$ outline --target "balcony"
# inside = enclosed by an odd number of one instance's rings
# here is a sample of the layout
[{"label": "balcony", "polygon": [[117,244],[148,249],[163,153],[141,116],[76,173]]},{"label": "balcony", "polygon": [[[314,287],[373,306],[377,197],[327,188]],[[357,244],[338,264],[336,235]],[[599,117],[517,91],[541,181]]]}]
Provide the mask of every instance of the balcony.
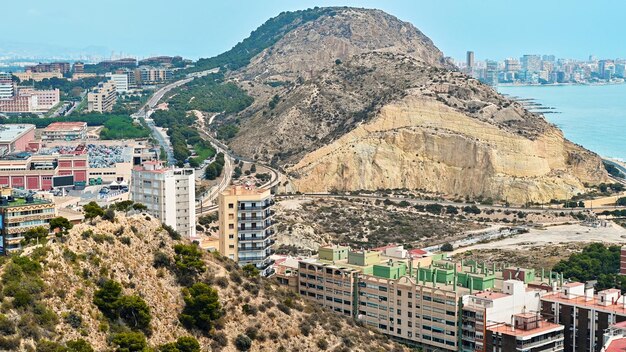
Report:
[{"label": "balcony", "polygon": [[270,223],[267,223],[269,224],[262,224],[262,226],[252,227],[250,227],[238,226],[238,232],[259,232],[268,229],[274,224]]},{"label": "balcony", "polygon": [[237,211],[257,211],[267,209],[275,203],[272,200],[271,202],[262,205],[251,207],[253,206],[242,207],[240,205],[237,209],[239,210]]}]

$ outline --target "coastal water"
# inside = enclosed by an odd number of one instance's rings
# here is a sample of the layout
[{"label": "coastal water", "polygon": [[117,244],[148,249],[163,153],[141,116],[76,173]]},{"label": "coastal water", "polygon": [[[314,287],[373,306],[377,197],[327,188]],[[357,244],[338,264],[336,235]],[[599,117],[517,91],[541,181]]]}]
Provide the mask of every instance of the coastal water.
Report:
[{"label": "coastal water", "polygon": [[514,86],[498,87],[498,92],[522,98],[534,98],[536,102],[548,107],[553,107],[557,113],[548,113],[544,115],[548,121],[558,126],[569,140],[597,153],[604,157],[626,160],[626,84],[618,84],[614,85],[606,85],[548,86]]}]

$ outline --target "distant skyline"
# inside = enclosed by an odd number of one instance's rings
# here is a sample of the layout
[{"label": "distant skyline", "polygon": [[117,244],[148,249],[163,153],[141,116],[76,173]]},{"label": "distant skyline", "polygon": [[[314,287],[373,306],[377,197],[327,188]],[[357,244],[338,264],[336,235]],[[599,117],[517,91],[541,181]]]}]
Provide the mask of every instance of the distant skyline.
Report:
[{"label": "distant skyline", "polygon": [[378,8],[411,23],[432,39],[445,55],[461,61],[467,50],[475,51],[476,60],[492,59],[501,60],[507,57],[518,57],[524,54],[552,54],[558,57],[584,59],[592,54],[599,58],[626,58],[626,46],[621,44],[626,35],[626,26],[620,25],[626,9],[626,2],[572,0],[567,2],[534,0],[511,2],[488,0],[474,1],[450,0],[445,2],[434,0],[369,0],[335,1],[254,0],[224,1],[181,0],[174,2],[162,0],[142,1],[109,0],[105,3],[68,0],[52,2],[43,0],[9,1],[0,6],[5,15],[0,23],[0,32],[7,34],[0,39],[0,58],[10,47],[34,47],[41,51],[51,50],[55,55],[66,50],[73,52],[93,47],[104,56],[124,54],[140,57],[159,55],[179,55],[194,59],[213,56],[229,49],[268,19],[284,11],[303,9],[316,6],[348,6]]}]

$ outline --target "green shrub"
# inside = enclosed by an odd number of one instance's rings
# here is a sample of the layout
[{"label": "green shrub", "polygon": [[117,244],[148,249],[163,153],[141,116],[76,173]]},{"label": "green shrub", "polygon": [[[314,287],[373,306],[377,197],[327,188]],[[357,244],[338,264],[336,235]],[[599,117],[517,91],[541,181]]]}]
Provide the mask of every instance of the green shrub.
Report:
[{"label": "green shrub", "polygon": [[218,294],[216,290],[203,283],[196,283],[187,289],[183,289],[185,306],[179,317],[180,322],[188,329],[197,328],[205,333],[209,332],[213,326],[213,322],[222,315],[221,306],[219,300]]},{"label": "green shrub", "polygon": [[112,343],[117,346],[116,352],[143,352],[147,348],[147,344],[146,339],[144,334],[140,332],[125,332],[123,333],[118,333],[114,335],[111,340]]},{"label": "green shrub", "polygon": [[73,340],[69,341],[66,343],[67,349],[68,352],[94,352],[94,350],[90,343],[83,339],[76,339],[78,340]]},{"label": "green shrub", "polygon": [[239,334],[235,339],[234,343],[238,351],[249,351],[252,345],[252,340],[247,336],[243,334]]}]

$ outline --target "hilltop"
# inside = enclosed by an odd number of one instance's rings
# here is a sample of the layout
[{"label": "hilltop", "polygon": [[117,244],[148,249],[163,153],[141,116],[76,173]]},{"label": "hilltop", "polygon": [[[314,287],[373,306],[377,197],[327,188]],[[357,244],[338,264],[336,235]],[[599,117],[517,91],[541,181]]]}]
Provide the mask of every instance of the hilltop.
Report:
[{"label": "hilltop", "polygon": [[[254,98],[254,103],[241,112],[216,119],[223,126],[237,126],[239,132],[227,142],[237,154],[271,164],[285,172],[289,179],[281,191],[322,192],[335,190],[348,191],[408,188],[461,196],[484,196],[516,203],[546,202],[552,199],[566,199],[585,191],[584,183],[595,184],[608,181],[599,156],[566,140],[559,129],[487,86],[459,72],[447,62],[431,40],[413,26],[379,10],[348,8],[317,8],[293,13],[283,13],[260,27],[244,43],[260,43],[259,38],[273,38],[254,47],[243,60],[222,66],[231,70],[226,75]],[[240,44],[225,55],[241,52]]]},{"label": "hilltop", "polygon": [[[58,346],[67,345],[70,351],[88,351],[87,344],[97,351],[133,346],[131,352],[146,344],[150,348],[173,351],[167,348],[191,343],[189,337],[196,338],[203,351],[236,351],[238,346],[251,345],[250,351],[310,351],[319,350],[340,351],[405,350],[381,335],[359,325],[354,321],[324,310],[269,280],[258,277],[253,270],[242,270],[232,261],[220,256],[198,250],[196,246],[178,238],[176,233],[163,228],[159,222],[141,214],[127,216],[118,212],[112,222],[98,218],[76,226],[61,240],[38,247],[30,247],[21,255],[3,259],[0,269],[2,288],[0,315],[0,350],[63,350]],[[207,314],[204,321],[197,315],[201,310]]]}]

